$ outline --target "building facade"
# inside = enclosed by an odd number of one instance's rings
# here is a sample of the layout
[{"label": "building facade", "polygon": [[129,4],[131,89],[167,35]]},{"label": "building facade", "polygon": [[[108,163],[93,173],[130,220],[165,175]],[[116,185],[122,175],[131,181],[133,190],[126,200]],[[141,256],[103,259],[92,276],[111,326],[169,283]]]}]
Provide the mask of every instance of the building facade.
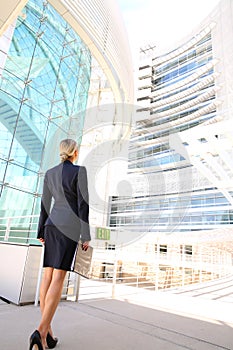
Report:
[{"label": "building facade", "polygon": [[142,58],[139,73],[137,111],[129,149],[128,181],[132,187],[130,195],[112,197],[110,226],[117,230],[125,230],[132,241],[148,233],[153,241],[159,236],[165,243],[174,235],[188,240],[191,236],[195,237],[207,236],[212,232],[220,232],[224,228],[232,229],[233,221],[233,155],[232,151],[233,141],[232,131],[233,99],[232,79],[233,63],[233,45],[230,38],[233,34],[232,26],[233,16],[232,1],[223,0],[205,20],[186,38],[165,52],[157,52],[156,47],[152,50],[142,50]]},{"label": "building facade", "polygon": [[[60,140],[68,137],[76,139],[82,150],[87,110],[90,106],[90,88],[93,77],[93,62],[98,66],[111,94],[111,103],[114,104],[132,101],[132,68],[128,44],[122,19],[115,1],[97,1],[91,6],[87,1],[80,1],[75,5],[70,1],[48,1],[22,0],[1,5],[0,26],[0,136],[1,143],[0,150],[1,165],[0,170],[0,217],[1,239],[16,241],[15,237],[24,235],[26,242],[34,242],[39,211],[44,172],[59,162],[58,148]],[[109,115],[108,124],[117,119],[119,125],[122,122],[116,107],[113,115]],[[122,66],[122,51],[128,57]],[[93,116],[92,130],[95,127],[95,116]]]}]

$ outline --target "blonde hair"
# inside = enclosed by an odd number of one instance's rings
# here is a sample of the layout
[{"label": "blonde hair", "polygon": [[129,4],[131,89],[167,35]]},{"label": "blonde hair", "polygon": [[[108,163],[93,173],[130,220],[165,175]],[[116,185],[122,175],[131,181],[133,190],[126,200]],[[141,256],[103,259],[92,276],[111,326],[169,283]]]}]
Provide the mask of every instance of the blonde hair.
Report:
[{"label": "blonde hair", "polygon": [[61,162],[63,162],[67,160],[69,158],[73,156],[76,150],[78,150],[78,146],[76,141],[72,139],[65,139],[60,142],[60,158]]}]

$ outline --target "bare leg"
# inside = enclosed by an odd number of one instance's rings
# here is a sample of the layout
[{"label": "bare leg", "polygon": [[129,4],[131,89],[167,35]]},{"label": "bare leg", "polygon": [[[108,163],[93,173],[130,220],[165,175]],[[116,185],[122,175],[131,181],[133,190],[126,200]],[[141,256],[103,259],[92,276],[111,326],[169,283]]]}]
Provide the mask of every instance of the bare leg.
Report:
[{"label": "bare leg", "polygon": [[[47,292],[51,283],[52,279],[53,272],[54,268],[49,267],[45,267],[44,270],[43,278],[41,283],[40,292],[40,303],[41,315],[43,315],[43,313]],[[53,335],[51,325],[50,325],[48,330],[51,335],[52,337]]]},{"label": "bare leg", "polygon": [[[62,270],[54,269],[52,273],[52,279],[47,290],[47,292],[43,302],[42,301],[43,306],[42,307],[43,309],[41,321],[38,330],[40,333],[42,340],[43,345],[44,347],[46,343],[45,341],[47,333],[48,333],[51,322],[54,315],[57,307],[60,300],[63,287],[64,280],[66,275],[66,271]],[[45,282],[44,286],[44,290],[45,290],[47,285]],[[42,293],[43,295],[43,291],[42,289]]]}]

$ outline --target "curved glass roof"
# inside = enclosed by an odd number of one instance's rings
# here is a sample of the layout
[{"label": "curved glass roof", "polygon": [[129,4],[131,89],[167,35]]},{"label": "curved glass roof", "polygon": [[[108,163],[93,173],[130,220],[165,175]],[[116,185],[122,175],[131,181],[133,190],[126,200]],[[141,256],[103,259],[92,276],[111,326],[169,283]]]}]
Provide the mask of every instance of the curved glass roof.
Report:
[{"label": "curved glass roof", "polygon": [[61,139],[71,137],[81,143],[91,72],[91,54],[89,50],[77,34],[55,10],[49,3],[41,0],[30,0],[16,23],[12,35],[5,36],[5,45],[6,59],[0,72],[0,193],[1,197],[0,208],[0,217],[39,214],[42,172],[59,162],[58,147]]}]

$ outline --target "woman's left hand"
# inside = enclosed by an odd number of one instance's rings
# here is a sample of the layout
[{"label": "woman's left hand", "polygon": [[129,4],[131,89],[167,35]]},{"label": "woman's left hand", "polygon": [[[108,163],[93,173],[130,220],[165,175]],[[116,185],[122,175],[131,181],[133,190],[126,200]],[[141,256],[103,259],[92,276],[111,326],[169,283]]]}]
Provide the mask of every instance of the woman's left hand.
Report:
[{"label": "woman's left hand", "polygon": [[87,242],[83,242],[82,244],[82,248],[85,252],[88,248],[89,246],[89,241],[85,241]]}]

